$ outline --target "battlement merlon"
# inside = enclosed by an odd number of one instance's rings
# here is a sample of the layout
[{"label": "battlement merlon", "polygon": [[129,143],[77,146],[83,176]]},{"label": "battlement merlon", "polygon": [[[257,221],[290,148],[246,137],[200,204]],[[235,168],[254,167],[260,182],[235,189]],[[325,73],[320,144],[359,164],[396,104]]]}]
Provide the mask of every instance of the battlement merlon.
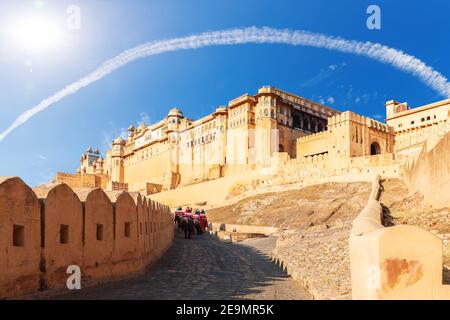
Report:
[{"label": "battlement merlon", "polygon": [[320,132],[311,134],[297,138],[297,142],[299,143],[313,141],[322,139],[326,137],[328,133],[328,131],[322,131]]},{"label": "battlement merlon", "polygon": [[256,96],[263,94],[273,94],[278,96],[285,100],[289,101],[291,103],[305,107],[313,111],[321,112],[325,117],[329,117],[336,114],[342,113],[339,111],[318,103],[302,97],[292,94],[271,86],[264,86],[258,90],[258,94]]},{"label": "battlement merlon", "polygon": [[333,116],[328,119],[328,127],[331,127],[343,122],[351,121],[351,122],[366,126],[375,130],[385,132],[393,132],[393,128],[388,125],[381,122],[368,117],[357,114],[351,111],[346,111],[342,113],[334,116]]},{"label": "battlement merlon", "polygon": [[246,93],[242,95],[229,101],[228,104],[228,108],[232,108],[248,101],[255,102],[256,102],[255,98],[247,93]]}]

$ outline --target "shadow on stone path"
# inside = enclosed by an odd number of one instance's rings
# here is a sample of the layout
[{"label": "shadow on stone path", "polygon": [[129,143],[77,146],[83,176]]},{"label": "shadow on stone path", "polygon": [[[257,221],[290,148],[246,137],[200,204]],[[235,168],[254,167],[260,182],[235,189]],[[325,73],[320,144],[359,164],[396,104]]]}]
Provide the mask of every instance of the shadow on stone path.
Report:
[{"label": "shadow on stone path", "polygon": [[185,240],[179,231],[175,230],[175,238],[173,246],[168,250],[157,264],[144,275],[129,279],[116,281],[94,287],[89,287],[84,289],[53,297],[52,299],[171,299],[218,299],[222,300],[231,299],[310,299],[310,295],[296,282],[284,273],[260,251],[250,244],[228,244],[217,240],[206,234],[195,236],[189,240]]}]

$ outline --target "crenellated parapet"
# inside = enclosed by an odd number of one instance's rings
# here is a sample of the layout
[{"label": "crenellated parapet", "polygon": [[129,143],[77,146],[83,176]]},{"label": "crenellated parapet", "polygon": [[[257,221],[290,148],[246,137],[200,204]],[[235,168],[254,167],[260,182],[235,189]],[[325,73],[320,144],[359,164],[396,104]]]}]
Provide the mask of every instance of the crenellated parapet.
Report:
[{"label": "crenellated parapet", "polygon": [[117,191],[120,190],[124,191],[128,191],[128,185],[127,183],[112,181],[110,181],[107,186],[107,190]]},{"label": "crenellated parapet", "polygon": [[383,123],[368,117],[363,116],[350,111],[345,111],[345,112],[333,116],[328,119],[328,126],[331,127],[341,123],[350,121],[357,124],[363,125],[371,129],[383,132],[390,133],[394,134],[393,128]]},{"label": "crenellated parapet", "polygon": [[315,133],[304,136],[297,139],[297,143],[310,142],[319,140],[323,139],[327,137],[328,133],[327,131],[323,131],[321,132]]},{"label": "crenellated parapet", "polygon": [[19,177],[0,177],[0,298],[13,297],[53,288],[65,288],[68,275],[67,266],[74,265],[80,267],[83,281],[87,283],[95,283],[102,280],[129,275],[141,271],[148,265],[158,259],[171,244],[173,239],[173,218],[169,207],[142,197],[138,194],[131,194],[125,191],[111,191],[106,193],[101,188],[71,188],[63,183],[50,184],[31,189]]},{"label": "crenellated parapet", "polygon": [[323,153],[325,154],[320,154],[309,156],[303,157],[299,159],[297,163],[300,164],[315,164],[324,162],[328,161],[329,158],[328,153]]}]

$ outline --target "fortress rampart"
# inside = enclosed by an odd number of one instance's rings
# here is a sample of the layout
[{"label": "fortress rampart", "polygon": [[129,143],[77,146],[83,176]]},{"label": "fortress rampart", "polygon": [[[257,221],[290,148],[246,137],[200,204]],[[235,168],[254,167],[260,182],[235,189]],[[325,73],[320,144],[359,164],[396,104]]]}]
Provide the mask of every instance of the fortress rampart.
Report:
[{"label": "fortress rampart", "polygon": [[73,265],[80,266],[83,285],[87,285],[115,277],[122,277],[143,271],[146,267],[156,261],[173,242],[173,217],[168,207],[137,194],[123,191],[110,191],[106,192],[99,188],[71,188],[65,184],[47,185],[32,189],[17,177],[0,177],[0,298],[14,297],[47,289],[64,288],[68,277],[67,267]]},{"label": "fortress rampart", "polygon": [[411,192],[421,192],[424,196],[426,201],[434,207],[443,207],[450,206],[450,199],[448,192],[450,185],[450,133],[448,133],[430,150],[428,150],[428,140],[424,145],[418,157],[407,164],[402,172],[402,177]]}]

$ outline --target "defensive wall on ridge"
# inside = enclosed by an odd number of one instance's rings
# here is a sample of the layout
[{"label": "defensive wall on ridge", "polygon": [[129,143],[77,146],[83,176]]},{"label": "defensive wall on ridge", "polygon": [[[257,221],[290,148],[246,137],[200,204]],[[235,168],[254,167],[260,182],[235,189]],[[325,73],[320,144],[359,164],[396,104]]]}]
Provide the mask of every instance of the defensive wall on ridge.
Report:
[{"label": "defensive wall on ridge", "polygon": [[169,208],[165,205],[146,198],[137,193],[130,193],[122,191],[104,191],[99,188],[71,188],[65,184],[53,184],[32,189],[17,177],[0,177],[0,298],[14,297],[47,289],[64,288],[70,274],[66,273],[69,265],[80,266],[83,283],[87,285],[113,278],[122,277],[143,271],[148,266],[156,261],[173,242],[173,218]]},{"label": "defensive wall on ridge", "polygon": [[212,206],[221,205],[226,201],[246,191],[295,183],[306,185],[335,181],[340,182],[371,181],[374,174],[378,174],[385,178],[399,178],[400,165],[396,162],[393,153],[351,158],[340,162],[340,167],[330,167],[330,155],[323,154],[306,157],[291,159],[288,154],[283,152],[279,153],[275,152],[266,166],[252,170],[197,184],[185,186],[151,195],[151,198],[172,207],[205,203]]}]

